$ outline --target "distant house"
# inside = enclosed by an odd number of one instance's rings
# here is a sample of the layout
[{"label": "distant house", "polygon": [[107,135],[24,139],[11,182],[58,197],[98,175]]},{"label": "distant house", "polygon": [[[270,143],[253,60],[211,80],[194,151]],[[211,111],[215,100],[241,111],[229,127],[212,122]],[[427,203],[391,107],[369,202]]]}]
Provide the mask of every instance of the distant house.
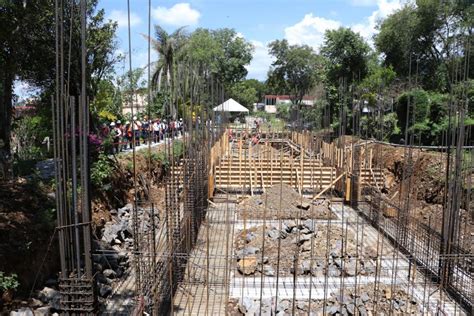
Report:
[{"label": "distant house", "polygon": [[13,117],[17,118],[34,115],[35,114],[37,105],[39,101],[39,99],[35,97],[31,97],[33,98],[27,98],[17,103],[13,106]]},{"label": "distant house", "polygon": [[[291,99],[289,95],[265,95],[265,97],[264,102],[265,106],[270,106],[268,105],[274,106],[278,104],[290,104],[292,103]],[[304,96],[302,102],[304,104],[309,106],[313,106],[314,104],[314,97],[310,96]]]},{"label": "distant house", "polygon": [[146,109],[147,104],[148,100],[148,95],[145,93],[134,93],[132,97],[132,103],[129,102],[129,96],[125,96],[122,106],[122,113],[123,115],[130,114],[132,109],[132,104],[133,106],[133,111],[135,114],[138,113],[145,111]]},{"label": "distant house", "polygon": [[277,113],[277,110],[276,105],[267,105],[264,103],[255,103],[254,106],[254,110],[257,111],[264,111],[271,114]]}]

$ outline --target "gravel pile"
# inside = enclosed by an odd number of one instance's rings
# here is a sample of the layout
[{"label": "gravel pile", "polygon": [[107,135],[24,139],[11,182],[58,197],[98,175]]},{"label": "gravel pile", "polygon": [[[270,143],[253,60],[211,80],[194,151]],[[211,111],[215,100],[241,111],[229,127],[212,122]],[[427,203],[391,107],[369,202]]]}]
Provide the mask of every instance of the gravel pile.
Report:
[{"label": "gravel pile", "polygon": [[[246,276],[263,273],[268,276],[273,276],[278,273],[282,276],[294,275],[296,269],[296,275],[331,276],[337,276],[374,275],[375,269],[376,250],[371,247],[359,246],[352,230],[345,231],[339,226],[314,225],[312,220],[303,221],[299,224],[292,220],[282,221],[282,227],[268,226],[256,226],[239,232],[236,237],[235,246],[236,267],[239,273]],[[278,259],[280,267],[277,272]]]},{"label": "gravel pile", "polygon": [[325,301],[321,300],[311,300],[311,305],[308,300],[296,300],[294,306],[292,299],[264,298],[260,303],[259,299],[245,297],[242,299],[231,299],[228,304],[227,315],[308,315],[308,313],[315,315],[358,315],[362,316],[369,315],[422,315],[423,311],[419,303],[401,288],[396,286],[393,289],[390,285],[380,284],[374,292],[374,284],[368,284],[360,287],[356,293],[350,288],[345,289],[343,295],[336,295],[331,293]]}]

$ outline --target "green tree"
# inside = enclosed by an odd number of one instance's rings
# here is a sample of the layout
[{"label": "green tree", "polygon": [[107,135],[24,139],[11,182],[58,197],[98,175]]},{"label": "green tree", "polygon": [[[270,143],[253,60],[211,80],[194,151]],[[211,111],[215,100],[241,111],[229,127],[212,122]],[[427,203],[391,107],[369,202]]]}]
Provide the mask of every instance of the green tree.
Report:
[{"label": "green tree", "polygon": [[240,37],[234,29],[224,28],[212,31],[213,38],[217,41],[221,50],[221,54],[218,55],[217,64],[217,75],[226,88],[228,88],[233,84],[244,79],[248,72],[246,67],[252,59],[253,46],[241,36]]},{"label": "green tree", "polygon": [[252,110],[253,104],[257,102],[258,100],[257,90],[250,84],[246,81],[242,81],[235,84],[231,87],[230,96],[250,110]]},{"label": "green tree", "polygon": [[[22,80],[32,86],[40,89],[44,98],[42,103],[47,104],[45,111],[39,111],[50,117],[50,97],[54,91],[55,77],[55,6],[53,0],[23,1],[16,1],[0,0],[0,81],[2,85],[0,108],[0,137],[6,145],[5,149],[9,152],[12,101],[13,97],[12,89],[15,80]],[[98,0],[88,1],[87,18],[88,22],[87,47],[87,68],[88,96],[93,100],[98,89],[98,83],[112,72],[118,57],[113,54],[117,44],[115,38],[115,32],[118,25],[114,22],[104,22],[105,10],[96,10]],[[77,12],[77,3],[67,1],[64,5],[64,21],[71,21],[71,16],[74,12],[74,18],[71,25],[67,22],[64,27],[64,34],[69,35],[64,39],[65,46],[67,73],[66,91],[69,95],[77,97],[80,93],[80,79],[81,75],[80,50],[75,48],[80,47],[80,22]]]},{"label": "green tree", "polygon": [[327,79],[335,86],[341,78],[345,78],[349,85],[354,79],[359,80],[364,79],[368,71],[368,59],[370,51],[370,48],[363,38],[349,28],[344,28],[342,27],[336,30],[328,30],[325,34],[325,40],[320,53],[326,58],[328,67],[327,72]]},{"label": "green tree", "polygon": [[268,76],[267,84],[271,87],[272,90],[282,94],[289,94],[292,103],[300,107],[304,96],[310,92],[315,85],[322,69],[322,61],[312,48],[306,45],[289,45],[287,40],[277,40],[269,44],[269,50],[271,55],[275,57],[275,61],[272,64]]},{"label": "green tree", "polygon": [[173,117],[176,117],[177,111],[175,103],[177,96],[175,89],[177,79],[176,78],[176,70],[180,53],[186,43],[187,35],[184,27],[179,28],[172,33],[169,33],[160,26],[156,24],[155,29],[155,38],[151,39],[154,48],[158,54],[158,61],[156,62],[154,72],[152,78],[152,87],[155,93],[164,92],[171,97],[165,104],[166,108],[165,111]]},{"label": "green tree", "polygon": [[[406,78],[411,74],[418,77],[424,89],[439,89],[443,91],[448,91],[451,82],[457,78],[452,77],[461,60],[467,56],[467,52],[472,49],[472,26],[474,22],[474,7],[467,1],[451,1],[417,0],[415,4],[408,4],[382,21],[378,27],[379,32],[375,37],[375,46],[384,56],[385,65],[392,66],[399,75]],[[473,69],[470,65],[469,76],[473,75]],[[467,42],[471,47],[467,47]]]}]

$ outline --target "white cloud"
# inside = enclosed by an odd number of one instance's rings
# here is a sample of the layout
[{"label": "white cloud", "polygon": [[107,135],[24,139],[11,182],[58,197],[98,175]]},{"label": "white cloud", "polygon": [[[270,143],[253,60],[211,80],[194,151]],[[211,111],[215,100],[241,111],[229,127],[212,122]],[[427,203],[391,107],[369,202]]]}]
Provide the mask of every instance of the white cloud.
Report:
[{"label": "white cloud", "polygon": [[373,6],[377,4],[377,0],[353,0],[351,1],[352,5],[357,6]]},{"label": "white cloud", "polygon": [[[119,27],[127,27],[128,25],[128,16],[127,12],[119,10],[113,10],[109,16],[108,19],[112,20],[117,22]],[[141,19],[136,13],[132,12],[130,12],[130,27],[135,26],[141,24],[142,20]]]},{"label": "white cloud", "polygon": [[402,0],[376,0],[377,10],[373,11],[369,17],[365,18],[363,22],[356,24],[351,27],[354,31],[360,33],[372,46],[372,40],[373,36],[376,32],[376,28],[378,21],[386,17],[395,11],[402,7]]},{"label": "white cloud", "polygon": [[262,42],[253,40],[251,42],[254,48],[253,58],[251,62],[247,67],[248,73],[247,78],[252,79],[262,80],[266,80],[268,71],[272,62],[273,62],[273,57],[269,55],[268,49],[266,44]]},{"label": "white cloud", "polygon": [[[326,30],[336,29],[343,25],[340,21],[315,16],[311,13],[305,15],[301,21],[285,29],[285,37],[289,42],[291,44],[306,44],[311,46],[316,49],[320,47],[324,40],[324,34]],[[357,32],[368,41],[370,45],[373,45],[373,36],[376,32],[376,28],[378,21],[386,17],[402,7],[402,0],[353,0],[360,4],[364,3],[366,4],[370,3],[376,5],[377,9],[372,12],[371,15],[363,19],[361,23],[346,26]]]},{"label": "white cloud", "polygon": [[285,28],[285,37],[290,44],[306,44],[311,46],[316,49],[320,47],[324,40],[324,34],[326,30],[336,29],[341,26],[341,22],[333,20],[315,16],[314,17],[312,13],[304,15],[304,19],[292,26]]},{"label": "white cloud", "polygon": [[200,12],[192,8],[189,3],[178,3],[170,8],[160,7],[155,8],[157,9],[152,9],[152,15],[158,22],[169,25],[176,26],[183,26],[194,25],[198,24],[201,14]]}]

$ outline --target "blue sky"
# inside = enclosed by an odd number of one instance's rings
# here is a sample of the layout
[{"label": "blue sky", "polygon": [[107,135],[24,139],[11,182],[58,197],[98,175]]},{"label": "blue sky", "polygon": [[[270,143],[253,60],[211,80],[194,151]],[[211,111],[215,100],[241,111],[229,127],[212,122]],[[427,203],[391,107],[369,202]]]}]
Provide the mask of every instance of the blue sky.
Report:
[{"label": "blue sky", "polygon": [[[287,38],[292,44],[309,44],[317,50],[323,40],[323,35],[326,30],[344,26],[352,27],[356,31],[370,41],[374,33],[377,21],[399,8],[407,0],[187,0],[176,1],[166,0],[152,0],[152,24],[160,24],[170,32],[180,26],[187,25],[190,32],[197,27],[201,27],[213,29],[225,27],[233,28],[253,44],[255,48],[253,61],[248,68],[249,72],[248,77],[264,80],[266,76],[271,59],[267,52],[267,44],[273,40]],[[148,0],[131,0],[131,13],[132,55],[134,67],[147,65],[147,41],[141,34],[148,32]],[[127,16],[127,0],[100,0],[99,6],[105,8],[107,18],[118,21],[119,25],[118,35],[122,52],[128,52]]]},{"label": "blue sky", "polygon": [[[152,25],[159,24],[170,32],[178,27],[186,25],[190,31],[198,27],[214,29],[226,27],[233,28],[254,45],[254,57],[248,68],[248,78],[265,80],[268,69],[271,63],[271,58],[268,54],[267,47],[268,43],[276,39],[286,38],[291,44],[308,44],[317,50],[323,41],[323,35],[326,30],[344,26],[353,28],[370,42],[375,31],[375,27],[378,20],[385,17],[409,0],[183,0],[179,1],[163,0],[152,0]],[[148,0],[130,0],[131,10],[132,58],[133,67],[144,67],[147,63],[147,40],[140,34],[148,34]],[[106,18],[117,21],[119,25],[118,34],[120,53],[128,53],[127,10],[127,0],[99,0],[99,8],[104,8],[106,12]],[[16,92],[22,96],[22,85],[17,85]],[[123,72],[125,65],[117,66],[117,72]],[[152,61],[158,58],[153,53]]]}]

